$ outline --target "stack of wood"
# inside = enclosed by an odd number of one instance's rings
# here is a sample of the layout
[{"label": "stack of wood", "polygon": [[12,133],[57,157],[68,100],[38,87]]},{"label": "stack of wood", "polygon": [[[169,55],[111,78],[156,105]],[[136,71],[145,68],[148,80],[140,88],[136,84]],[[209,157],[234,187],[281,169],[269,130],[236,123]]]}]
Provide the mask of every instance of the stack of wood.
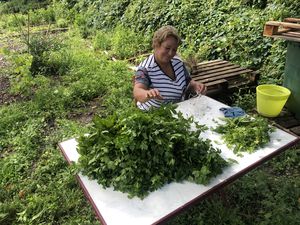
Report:
[{"label": "stack of wood", "polygon": [[286,18],[282,21],[284,22],[270,21],[266,22],[264,29],[263,35],[266,36],[275,38],[279,38],[292,41],[299,42],[300,42],[300,18]]},{"label": "stack of wood", "polygon": [[242,87],[248,85],[256,85],[258,77],[258,73],[250,69],[240,67],[240,66],[224,60],[210,60],[212,61],[203,62],[196,64],[191,71],[191,75],[193,79],[206,85],[208,89],[208,94],[218,91],[222,91]]}]

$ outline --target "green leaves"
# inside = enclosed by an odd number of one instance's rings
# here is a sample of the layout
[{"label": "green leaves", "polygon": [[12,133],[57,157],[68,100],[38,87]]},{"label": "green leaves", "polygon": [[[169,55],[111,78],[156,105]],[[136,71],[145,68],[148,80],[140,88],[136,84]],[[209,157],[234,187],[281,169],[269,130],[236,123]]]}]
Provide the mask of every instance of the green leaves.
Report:
[{"label": "green leaves", "polygon": [[262,147],[270,141],[269,133],[274,131],[273,127],[269,126],[267,119],[257,116],[252,117],[248,116],[232,118],[224,118],[225,124],[220,124],[213,130],[221,134],[224,141],[229,148],[233,148],[233,152],[238,155],[241,155],[241,152],[245,152],[252,153],[260,147]]},{"label": "green leaves", "polygon": [[200,133],[207,129],[202,125],[196,124],[197,130],[193,131],[190,128],[193,122],[192,118],[185,119],[182,114],[176,112],[174,106],[167,105],[158,109],[145,113],[134,107],[123,110],[105,118],[95,117],[93,126],[88,136],[81,136],[78,140],[78,151],[81,155],[79,159],[79,167],[85,175],[97,180],[103,187],[108,187],[112,186],[116,190],[128,193],[128,197],[136,197],[144,198],[151,192],[170,182],[188,180],[198,183],[207,184],[211,178],[222,172],[222,168],[227,165],[226,161],[219,156],[220,151],[213,148],[208,140],[203,140],[199,138]]}]

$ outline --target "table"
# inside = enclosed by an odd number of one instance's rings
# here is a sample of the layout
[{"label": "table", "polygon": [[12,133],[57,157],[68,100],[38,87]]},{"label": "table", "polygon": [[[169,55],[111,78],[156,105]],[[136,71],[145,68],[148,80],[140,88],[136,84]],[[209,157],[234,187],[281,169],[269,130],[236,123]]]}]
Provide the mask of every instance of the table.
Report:
[{"label": "table", "polygon": [[[136,197],[132,199],[128,199],[126,194],[116,191],[111,188],[103,189],[95,180],[91,180],[79,173],[77,178],[83,191],[95,210],[97,216],[103,225],[118,225],[122,224],[139,225],[162,224],[188,207],[206,198],[211,194],[245,174],[264,162],[297,143],[300,138],[275,127],[275,132],[271,134],[271,140],[266,146],[251,154],[245,153],[242,158],[234,155],[233,152],[224,145],[219,135],[209,130],[202,134],[203,138],[207,138],[211,140],[214,147],[220,148],[222,157],[235,159],[237,163],[225,168],[223,173],[212,179],[208,185],[201,185],[189,182],[177,183],[173,182],[164,186],[160,189],[151,193],[143,201]],[[216,127],[215,121],[224,116],[218,109],[227,106],[207,96],[200,96],[180,103],[179,102],[177,110],[181,111],[186,116],[194,116],[195,120],[210,127]],[[76,150],[77,141],[73,138],[59,143],[60,149],[68,163],[77,162],[79,155]]]}]

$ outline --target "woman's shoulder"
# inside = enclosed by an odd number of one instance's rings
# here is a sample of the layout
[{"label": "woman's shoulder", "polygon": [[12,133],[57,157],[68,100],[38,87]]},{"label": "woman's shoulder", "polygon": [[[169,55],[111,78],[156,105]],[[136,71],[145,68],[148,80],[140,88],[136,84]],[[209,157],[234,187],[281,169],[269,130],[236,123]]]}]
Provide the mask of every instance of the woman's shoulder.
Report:
[{"label": "woman's shoulder", "polygon": [[184,61],[179,57],[181,56],[175,55],[172,59],[171,61],[173,66],[179,67],[178,66],[180,67],[184,66]]},{"label": "woman's shoulder", "polygon": [[173,57],[173,61],[178,62],[182,62],[183,64],[183,61],[179,55],[176,55]]},{"label": "woman's shoulder", "polygon": [[150,55],[140,63],[138,67],[148,68],[152,68],[156,66],[156,64],[154,58],[154,54],[152,54]]}]

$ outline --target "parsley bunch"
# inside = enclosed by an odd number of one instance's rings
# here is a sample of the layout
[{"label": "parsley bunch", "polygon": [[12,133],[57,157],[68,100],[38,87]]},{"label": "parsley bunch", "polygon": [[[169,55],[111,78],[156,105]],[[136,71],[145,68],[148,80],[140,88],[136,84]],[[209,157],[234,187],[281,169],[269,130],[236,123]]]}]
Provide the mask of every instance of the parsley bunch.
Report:
[{"label": "parsley bunch", "polygon": [[192,118],[185,119],[182,114],[175,111],[174,106],[167,105],[149,112],[143,112],[135,108],[128,109],[105,118],[95,117],[93,121],[93,126],[90,135],[86,136],[82,136],[78,139],[79,167],[84,174],[93,179],[96,179],[104,188],[112,186],[116,190],[127,193],[130,198],[135,196],[143,198],[151,192],[160,188],[166,184],[175,181],[179,182],[185,180],[189,180],[198,183],[207,184],[211,178],[222,172],[222,168],[228,164],[219,154],[220,150],[214,149],[209,140],[204,140],[199,137],[200,133],[204,131],[207,127],[195,123],[197,129],[192,131],[191,126],[194,122]]},{"label": "parsley bunch", "polygon": [[229,148],[233,148],[233,152],[238,155],[241,155],[241,152],[245,152],[252,153],[260,147],[262,147],[270,141],[270,133],[274,131],[273,127],[269,126],[268,120],[262,117],[258,116],[252,116],[254,117],[246,116],[241,117],[233,118],[224,118],[225,124],[220,124],[213,130],[222,135],[222,139],[224,140],[226,144]]}]

